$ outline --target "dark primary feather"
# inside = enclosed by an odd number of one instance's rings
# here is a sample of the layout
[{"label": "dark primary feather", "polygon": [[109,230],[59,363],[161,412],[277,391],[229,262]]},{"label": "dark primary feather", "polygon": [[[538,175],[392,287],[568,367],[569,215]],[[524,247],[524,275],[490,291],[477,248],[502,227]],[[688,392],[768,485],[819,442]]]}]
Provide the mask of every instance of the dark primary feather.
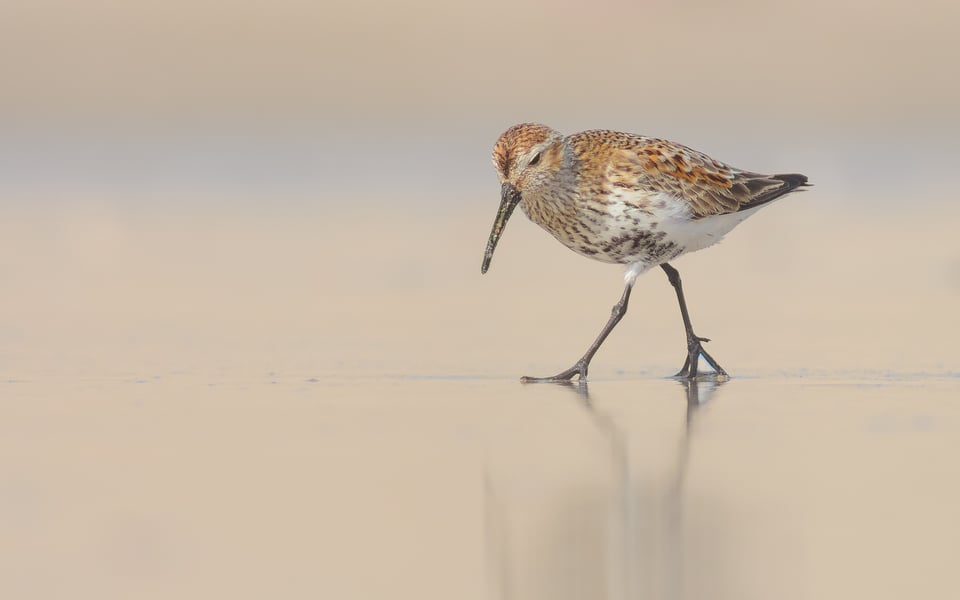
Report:
[{"label": "dark primary feather", "polygon": [[809,187],[807,176],[800,174],[793,174],[763,175],[751,173],[742,173],[749,179],[744,183],[748,189],[755,186],[758,190],[756,194],[751,196],[749,200],[740,204],[736,211],[748,210],[767,203],[795,190],[799,187]]}]

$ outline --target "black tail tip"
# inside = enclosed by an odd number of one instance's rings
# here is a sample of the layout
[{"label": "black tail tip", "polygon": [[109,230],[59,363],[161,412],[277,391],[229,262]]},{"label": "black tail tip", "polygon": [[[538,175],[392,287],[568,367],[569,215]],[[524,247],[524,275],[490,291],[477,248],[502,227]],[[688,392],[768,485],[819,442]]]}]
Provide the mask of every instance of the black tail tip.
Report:
[{"label": "black tail tip", "polygon": [[774,178],[784,182],[790,189],[798,187],[811,187],[813,184],[809,184],[807,176],[800,174],[779,174],[774,176]]}]

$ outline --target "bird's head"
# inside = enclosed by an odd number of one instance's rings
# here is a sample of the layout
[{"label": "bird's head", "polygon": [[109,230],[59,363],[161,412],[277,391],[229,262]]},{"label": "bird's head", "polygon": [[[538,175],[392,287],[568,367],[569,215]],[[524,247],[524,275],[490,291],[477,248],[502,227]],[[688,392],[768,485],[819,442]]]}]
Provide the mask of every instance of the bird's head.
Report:
[{"label": "bird's head", "polygon": [[482,265],[482,274],[487,271],[495,249],[507,222],[525,190],[533,188],[559,169],[562,158],[562,134],[544,125],[538,124],[526,123],[511,127],[501,135],[494,146],[492,159],[501,184],[501,203],[487,245]]}]

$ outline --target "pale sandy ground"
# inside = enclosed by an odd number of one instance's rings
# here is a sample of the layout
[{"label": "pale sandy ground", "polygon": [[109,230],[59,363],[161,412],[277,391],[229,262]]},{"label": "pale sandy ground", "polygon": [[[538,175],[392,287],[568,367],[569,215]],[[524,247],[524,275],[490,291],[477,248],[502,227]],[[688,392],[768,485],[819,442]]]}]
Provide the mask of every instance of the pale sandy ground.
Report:
[{"label": "pale sandy ground", "polygon": [[837,196],[815,191],[769,208],[743,225],[720,246],[680,261],[696,326],[734,378],[718,388],[705,383],[692,390],[665,377],[682,363],[682,333],[671,289],[659,271],[642,277],[626,320],[597,357],[587,399],[570,387],[520,385],[518,376],[566,368],[592,337],[620,292],[620,270],[576,257],[520,217],[509,228],[488,275],[480,277],[478,265],[497,199],[495,190],[439,215],[392,208],[272,213],[266,210],[224,211],[211,202],[172,214],[37,203],[0,224],[0,273],[0,592],[8,598],[730,598],[948,598],[960,593],[954,562],[960,551],[960,356],[957,348],[960,251],[953,233],[958,213],[942,208],[915,215],[886,211],[869,219],[847,208],[822,216]]}]

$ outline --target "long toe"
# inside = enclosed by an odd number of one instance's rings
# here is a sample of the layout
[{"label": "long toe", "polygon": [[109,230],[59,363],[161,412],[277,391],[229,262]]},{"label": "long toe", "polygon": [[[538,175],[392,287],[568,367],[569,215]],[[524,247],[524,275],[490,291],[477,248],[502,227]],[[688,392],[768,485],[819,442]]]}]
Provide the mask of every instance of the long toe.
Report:
[{"label": "long toe", "polygon": [[709,365],[714,371],[717,376],[729,377],[727,373],[716,361],[711,355],[701,348],[700,353]]},{"label": "long toe", "polygon": [[586,381],[587,373],[587,365],[579,362],[570,368],[555,375],[546,377],[535,377],[525,376],[521,377],[521,382],[526,383],[555,382],[570,382],[574,377],[578,377],[580,381]]},{"label": "long toe", "polygon": [[564,372],[553,376],[541,377],[521,376],[521,383],[567,383],[571,382],[575,374],[573,375],[568,375]]},{"label": "long toe", "polygon": [[690,367],[690,356],[688,355],[681,369],[677,373],[673,375],[673,378],[686,378],[688,375]]}]

